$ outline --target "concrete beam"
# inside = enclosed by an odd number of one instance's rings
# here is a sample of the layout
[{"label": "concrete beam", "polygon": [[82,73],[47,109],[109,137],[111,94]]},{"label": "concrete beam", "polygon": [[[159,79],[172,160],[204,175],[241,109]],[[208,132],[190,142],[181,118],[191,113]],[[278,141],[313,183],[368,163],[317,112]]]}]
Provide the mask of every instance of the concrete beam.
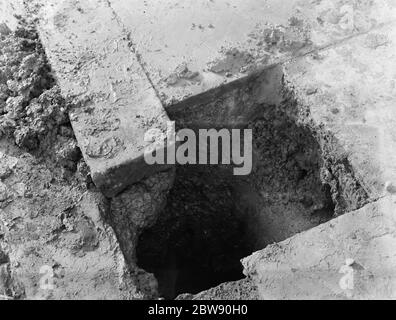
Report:
[{"label": "concrete beam", "polygon": [[126,29],[131,32],[131,38],[142,63],[166,107],[177,104],[189,97],[194,96],[241,78],[276,63],[320,49],[364,32],[395,19],[396,8],[394,0],[350,1],[345,5],[345,1],[271,0],[208,0],[202,1],[190,0],[186,1],[172,0],[145,1],[135,0],[127,1],[119,0],[108,0]]},{"label": "concrete beam", "polygon": [[[255,103],[272,102],[265,99],[257,101],[247,89],[257,80],[251,81],[252,74],[267,74],[266,79],[278,78],[273,65],[285,65],[285,78],[291,88],[301,89],[301,104],[308,106],[316,126],[328,131],[337,138],[347,154],[358,179],[371,198],[376,199],[382,195],[387,180],[396,185],[396,144],[391,104],[395,104],[394,85],[394,30],[391,23],[396,22],[396,5],[393,0],[351,1],[266,0],[237,0],[195,1],[161,0],[153,2],[108,0],[125,28],[131,32],[131,38],[142,63],[170,116],[184,120],[183,108],[196,118],[207,114],[216,119],[223,119],[221,112],[232,115],[238,108],[235,104],[243,105],[246,114],[252,109],[247,105],[244,95]],[[310,66],[289,67],[288,63],[298,58]],[[310,92],[309,86],[315,88],[316,92]]]},{"label": "concrete beam", "polygon": [[243,260],[244,273],[250,277],[253,286],[257,286],[259,298],[264,300],[273,299],[395,299],[396,285],[396,279],[394,267],[396,263],[394,252],[396,244],[395,232],[396,212],[396,197],[386,197],[357,211],[349,213],[277,244],[273,244]]},{"label": "concrete beam", "polygon": [[148,129],[157,128],[165,132],[168,117],[151,84],[131,48],[128,34],[120,24],[106,1],[94,1],[80,0],[77,4],[71,1],[46,1],[40,9],[39,32],[53,70],[64,95],[73,97],[79,104],[69,115],[77,139],[85,160],[90,168],[93,180],[106,196],[112,197],[129,185],[164,168],[160,166],[150,166],[145,163],[143,155],[147,142],[144,142],[144,134]]}]

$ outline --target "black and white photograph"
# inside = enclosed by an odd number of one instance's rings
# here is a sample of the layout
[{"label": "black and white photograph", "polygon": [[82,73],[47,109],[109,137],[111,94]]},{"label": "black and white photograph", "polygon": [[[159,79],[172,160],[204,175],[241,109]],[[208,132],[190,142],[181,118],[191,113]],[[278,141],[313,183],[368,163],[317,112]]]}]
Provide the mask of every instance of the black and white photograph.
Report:
[{"label": "black and white photograph", "polygon": [[142,315],[175,319],[194,315],[198,318],[211,315],[246,316],[263,307],[266,300],[396,300],[396,0],[0,0],[0,306],[16,300],[122,300],[130,310],[139,305]]}]

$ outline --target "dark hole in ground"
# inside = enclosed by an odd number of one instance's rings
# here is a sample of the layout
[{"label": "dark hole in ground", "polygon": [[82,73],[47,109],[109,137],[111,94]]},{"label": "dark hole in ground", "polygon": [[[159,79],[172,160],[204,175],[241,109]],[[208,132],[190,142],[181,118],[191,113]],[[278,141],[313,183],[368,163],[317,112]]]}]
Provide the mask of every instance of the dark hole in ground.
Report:
[{"label": "dark hole in ground", "polygon": [[159,284],[159,295],[171,299],[182,293],[197,293],[222,283],[243,278],[240,259],[271,243],[281,241],[297,233],[311,228],[332,218],[334,214],[334,207],[328,186],[321,183],[320,174],[322,163],[320,147],[309,130],[298,125],[275,107],[263,107],[263,114],[248,126],[253,130],[253,170],[249,176],[233,176],[231,168],[223,166],[213,166],[191,165],[178,167],[175,184],[169,195],[166,207],[160,214],[156,224],[143,232],[139,239],[137,250],[137,258],[139,266],[155,275]]},{"label": "dark hole in ground", "polygon": [[167,206],[160,215],[158,223],[152,228],[146,231],[140,238],[137,253],[138,261],[141,267],[155,274],[159,282],[159,292],[166,298],[172,298],[182,292],[198,292],[216,285],[225,281],[241,279],[242,275],[242,268],[238,260],[252,252],[246,239],[246,227],[243,220],[236,215],[236,206],[233,200],[233,187],[228,175],[221,169],[217,167],[208,168],[193,166],[178,167],[176,182],[168,198]]}]

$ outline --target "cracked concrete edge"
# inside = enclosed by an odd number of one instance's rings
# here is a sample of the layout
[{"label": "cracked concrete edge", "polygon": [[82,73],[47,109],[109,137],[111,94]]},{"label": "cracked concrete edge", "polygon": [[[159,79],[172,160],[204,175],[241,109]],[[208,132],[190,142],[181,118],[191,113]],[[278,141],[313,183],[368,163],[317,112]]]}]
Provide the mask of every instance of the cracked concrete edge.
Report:
[{"label": "cracked concrete edge", "polygon": [[372,200],[385,196],[388,188],[392,189],[396,183],[396,137],[394,104],[396,100],[396,75],[394,68],[396,41],[396,23],[391,23],[361,35],[339,45],[327,48],[318,54],[302,57],[285,64],[284,69],[285,83],[294,94],[302,114],[309,112],[311,123],[325,131],[331,133],[347,159],[357,179]]},{"label": "cracked concrete edge", "polygon": [[38,30],[52,68],[64,95],[76,105],[70,113],[70,118],[79,146],[88,165],[94,182],[106,196],[112,197],[133,183],[158,171],[166,170],[167,166],[148,166],[144,159],[144,150],[152,142],[144,141],[145,133],[151,129],[159,129],[162,133],[166,133],[166,124],[169,119],[150,82],[131,48],[131,44],[127,33],[118,22],[116,17],[106,1],[80,1],[77,6],[67,1],[50,1],[40,5],[29,3],[29,7],[39,17]]},{"label": "cracked concrete edge", "polygon": [[[396,290],[396,277],[394,271],[395,260],[394,249],[396,242],[396,196],[387,196],[356,211],[348,213],[310,230],[304,232],[279,243],[273,244],[243,259],[244,272],[257,287],[260,299],[394,299]],[[347,274],[344,267],[347,263],[352,268],[353,278],[353,285],[345,288],[341,279]]]},{"label": "cracked concrete edge", "polygon": [[[311,128],[322,139],[321,144],[332,158],[330,165],[341,163],[352,175],[351,179],[361,182],[369,197],[358,204],[358,209],[332,221],[257,252],[243,260],[247,280],[224,284],[196,295],[179,296],[180,299],[215,299],[222,296],[235,300],[240,294],[237,289],[243,286],[243,281],[249,281],[260,290],[259,299],[316,299],[319,292],[321,299],[368,299],[393,299],[396,286],[395,276],[392,271],[395,262],[392,253],[395,243],[394,221],[396,212],[395,197],[388,194],[396,192],[386,182],[392,179],[394,172],[393,150],[394,140],[393,111],[395,74],[392,65],[394,61],[395,29],[391,23],[328,48],[318,55],[310,55],[293,60],[283,66],[285,89],[293,93],[299,108],[299,114],[293,114],[298,122]],[[352,265],[356,283],[353,290],[343,290],[339,283],[344,274],[338,272],[349,258],[355,261]],[[362,93],[362,100],[351,103],[347,96],[358,97],[353,92],[359,89]],[[354,195],[353,185],[346,184],[343,191],[346,197]],[[363,69],[359,78],[354,68]],[[243,291],[250,299],[256,296]],[[236,290],[235,294],[227,294],[231,290]],[[301,263],[301,256],[308,257]],[[355,126],[361,129],[354,133]],[[379,146],[381,151],[376,158]],[[348,72],[353,76],[345,77]],[[385,71],[378,75],[378,70]],[[357,105],[363,108],[356,110]],[[376,128],[372,133],[371,126]],[[345,59],[353,63],[345,63]],[[373,99],[373,105],[368,99]],[[378,129],[382,135],[378,136]],[[335,112],[334,108],[341,109]]]},{"label": "cracked concrete edge", "polygon": [[284,1],[270,0],[264,2],[260,0],[243,1],[239,0],[204,3],[191,1],[186,5],[175,0],[150,3],[136,1],[108,0],[126,29],[130,31],[135,47],[143,65],[166,107],[180,103],[186,99],[226,84],[272,64],[283,62],[288,59],[327,47],[378,27],[395,19],[396,8],[392,0],[361,1],[355,0],[347,4],[343,0],[331,1],[288,0]]},{"label": "cracked concrete edge", "polygon": [[[92,170],[94,179],[97,183],[107,195],[111,196],[123,188],[130,181],[136,181],[155,172],[163,168],[145,166],[144,161],[138,155],[130,157],[130,151],[122,152],[128,156],[121,160],[121,165],[117,162],[122,156],[117,155],[115,162],[112,159],[100,160],[92,153],[100,153],[101,150],[110,150],[110,158],[113,157],[112,152],[120,152],[125,146],[121,138],[108,133],[101,132],[99,141],[94,141],[91,145],[89,142],[84,154],[88,153],[94,156],[95,160],[88,156],[87,161],[93,168],[99,170]],[[180,101],[175,105],[168,108],[168,112],[172,114],[172,118],[178,117],[178,113],[185,113],[182,108],[192,111],[198,111],[194,109],[197,105],[204,105],[203,101],[207,103],[213,103],[217,94],[226,91],[231,91],[244,86],[251,82],[252,76],[237,79],[203,93],[193,96],[189,99]],[[360,37],[382,27],[389,19],[389,15],[379,16],[379,20],[374,25],[362,26],[358,31],[351,34],[347,34],[334,40],[330,33],[324,36],[325,40],[329,37],[333,40],[330,42],[322,40],[317,43],[323,43],[321,47],[316,47],[310,51],[305,52],[301,55],[302,59],[310,55],[320,55],[321,52],[330,50],[334,47],[341,46],[353,42],[355,38]],[[94,126],[99,124],[104,126],[111,130],[120,121],[117,117],[104,120],[92,115],[89,105],[88,112],[79,112],[79,115],[73,114],[72,120],[76,118],[77,122],[74,126],[79,141],[88,136],[93,132],[97,133]],[[116,0],[114,5],[112,1],[105,1],[103,4],[108,7],[110,18],[116,20],[120,33],[124,35],[128,41],[130,36],[129,32],[124,24],[126,22],[117,14],[124,14],[119,12],[119,5]],[[152,84],[153,79],[150,78],[150,70],[146,70],[143,62],[140,72],[145,74],[150,86],[151,95],[153,98],[156,94]],[[291,58],[286,55],[283,60],[278,61],[276,65],[283,65],[289,63]],[[259,67],[255,72],[256,74],[263,73],[274,66],[266,66],[264,71]],[[141,60],[145,59],[137,52],[136,56],[136,64],[141,65]],[[104,114],[106,108],[100,108],[101,102],[98,102],[97,110]],[[134,52],[136,44],[128,42]],[[324,33],[323,29],[318,29],[317,33]],[[128,169],[132,167],[136,169],[132,172]],[[321,39],[320,35],[316,34],[315,37]],[[128,107],[122,110],[130,111]],[[316,12],[317,8],[313,8],[314,13]],[[112,6],[116,6],[117,12]],[[106,188],[112,185],[115,187]],[[99,72],[99,77],[103,76]],[[96,140],[90,136],[91,140]],[[59,19],[62,21],[62,15]],[[102,93],[107,90],[101,90]],[[84,110],[82,107],[79,111]],[[201,111],[205,112],[204,108]],[[315,14],[311,13],[313,17]]]},{"label": "cracked concrete edge", "polygon": [[[354,36],[322,49],[266,68],[256,73],[187,99],[166,109],[172,119],[176,119],[180,127],[218,127],[226,125],[231,127],[242,126],[258,114],[257,105],[268,107],[287,103],[298,106],[294,108],[285,106],[285,113],[295,118],[300,125],[308,126],[321,144],[326,170],[323,180],[338,189],[335,202],[347,202],[336,210],[338,214],[355,210],[369,202],[378,199],[386,194],[386,188],[395,188],[396,182],[395,154],[396,146],[395,117],[392,106],[396,98],[395,84],[396,78],[394,71],[396,30],[395,22],[390,22]],[[244,106],[243,112],[239,109],[240,104]],[[190,114],[198,114],[193,119]]]},{"label": "cracked concrete edge", "polygon": [[[393,271],[395,263],[393,251],[396,244],[395,235],[396,199],[394,195],[394,157],[395,131],[393,109],[395,98],[395,76],[394,72],[396,28],[392,23],[329,48],[317,55],[301,57],[284,66],[285,80],[300,106],[300,116],[298,120],[311,127],[330,132],[336,145],[333,151],[339,152],[341,157],[350,160],[348,164],[368,194],[370,203],[357,210],[281,242],[269,246],[242,260],[244,272],[257,287],[261,299],[395,299],[396,279]],[[350,196],[352,190],[347,185],[346,194]]]},{"label": "cracked concrete edge", "polygon": [[144,294],[146,298],[158,298],[158,284],[153,274],[146,272],[137,266],[136,250],[141,233],[156,222],[161,211],[164,207],[166,203],[168,193],[173,185],[175,174],[174,168],[167,171],[157,173],[129,187],[123,192],[111,199],[110,206],[106,216],[106,221],[113,229],[122,252],[129,269],[135,276],[137,288]]},{"label": "cracked concrete edge", "polygon": [[246,278],[241,280],[230,282],[223,283],[215,287],[201,292],[197,294],[182,294],[177,297],[176,300],[259,300],[259,295],[255,283],[248,278]]}]

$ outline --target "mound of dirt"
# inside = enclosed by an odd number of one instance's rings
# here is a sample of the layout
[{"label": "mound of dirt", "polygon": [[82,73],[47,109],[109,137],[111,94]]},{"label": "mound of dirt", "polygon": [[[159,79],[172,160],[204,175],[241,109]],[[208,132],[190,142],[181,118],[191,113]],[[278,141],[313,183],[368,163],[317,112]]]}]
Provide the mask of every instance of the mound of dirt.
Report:
[{"label": "mound of dirt", "polygon": [[31,151],[39,149],[43,144],[47,144],[48,137],[54,135],[59,131],[66,132],[61,126],[68,126],[67,104],[60,94],[59,88],[55,86],[55,82],[53,78],[37,33],[32,24],[25,22],[14,32],[5,27],[0,30],[0,132],[15,141],[18,146]]}]

